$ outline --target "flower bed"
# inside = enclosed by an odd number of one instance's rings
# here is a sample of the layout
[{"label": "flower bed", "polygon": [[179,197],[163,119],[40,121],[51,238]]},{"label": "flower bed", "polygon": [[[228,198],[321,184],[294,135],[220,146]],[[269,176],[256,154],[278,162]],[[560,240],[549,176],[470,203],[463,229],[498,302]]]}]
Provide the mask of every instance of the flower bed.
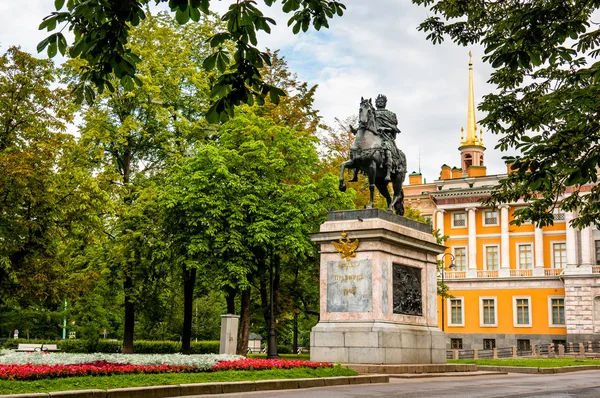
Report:
[{"label": "flower bed", "polygon": [[80,354],[48,353],[38,352],[28,353],[9,351],[0,351],[0,380],[29,380],[83,376],[96,376],[138,373],[192,373],[208,371],[284,369],[301,368],[314,368],[332,367],[332,363],[313,362],[302,360],[275,360],[246,358],[234,355],[183,355],[179,354],[147,355],[132,354],[128,355],[118,354]]},{"label": "flower bed", "polygon": [[195,367],[202,371],[209,370],[217,363],[221,361],[235,360],[245,358],[241,356],[221,354],[203,354],[193,355],[171,354],[102,354],[104,353],[88,354],[51,353],[39,352],[19,352],[4,350],[0,352],[0,364],[17,364],[52,365],[57,364],[62,365],[85,364],[101,361],[112,363],[138,365],[162,365],[185,366]]},{"label": "flower bed", "polygon": [[236,360],[222,361],[215,364],[211,369],[212,371],[233,370],[256,370],[279,369],[288,369],[305,367],[309,368],[332,367],[332,363],[318,362],[312,362],[304,360],[255,359],[246,358]]},{"label": "flower bed", "polygon": [[149,374],[162,373],[200,372],[196,367],[188,366],[160,365],[138,365],[109,363],[104,361],[91,362],[93,363],[64,365],[56,364],[52,365],[44,364],[39,365],[29,364],[22,365],[10,364],[0,364],[0,379],[5,380],[30,380],[71,377],[80,376],[100,376],[139,373]]}]

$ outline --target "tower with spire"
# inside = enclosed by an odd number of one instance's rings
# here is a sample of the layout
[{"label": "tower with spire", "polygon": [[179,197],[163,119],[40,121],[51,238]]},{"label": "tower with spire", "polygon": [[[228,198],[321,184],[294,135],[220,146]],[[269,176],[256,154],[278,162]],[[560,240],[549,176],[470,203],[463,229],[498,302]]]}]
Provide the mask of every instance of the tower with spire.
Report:
[{"label": "tower with spire", "polygon": [[466,136],[464,128],[461,128],[461,140],[459,148],[461,155],[461,166],[463,176],[468,176],[470,167],[474,166],[475,168],[484,167],[484,152],[486,148],[483,145],[482,130],[477,134],[473,80],[472,54],[469,50],[469,69],[468,92],[468,104],[467,121]]}]

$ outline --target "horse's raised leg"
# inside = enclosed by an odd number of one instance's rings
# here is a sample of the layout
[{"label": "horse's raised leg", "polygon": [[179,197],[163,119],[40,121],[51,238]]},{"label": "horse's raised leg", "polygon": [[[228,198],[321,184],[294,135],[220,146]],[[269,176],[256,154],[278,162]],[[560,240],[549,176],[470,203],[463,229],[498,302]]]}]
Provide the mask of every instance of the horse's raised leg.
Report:
[{"label": "horse's raised leg", "polygon": [[369,164],[368,168],[367,173],[369,185],[370,196],[370,200],[369,205],[365,208],[372,209],[374,206],[374,193],[377,171],[377,165],[375,161],[373,161]]},{"label": "horse's raised leg", "polygon": [[339,184],[339,189],[342,193],[346,191],[346,185],[344,182],[344,173],[346,168],[354,165],[354,161],[353,160],[349,160],[344,162],[343,162],[340,167]]}]

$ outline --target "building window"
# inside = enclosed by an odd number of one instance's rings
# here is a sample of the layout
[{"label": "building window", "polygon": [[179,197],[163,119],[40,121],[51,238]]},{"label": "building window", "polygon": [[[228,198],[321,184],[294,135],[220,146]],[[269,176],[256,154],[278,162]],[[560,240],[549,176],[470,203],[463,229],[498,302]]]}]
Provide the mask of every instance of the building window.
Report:
[{"label": "building window", "polygon": [[553,217],[554,221],[565,221],[565,213],[563,213],[560,209],[556,208],[553,211]]},{"label": "building window", "polygon": [[497,326],[496,317],[496,297],[480,297],[480,318],[481,322],[480,323],[482,327]]},{"label": "building window", "polygon": [[596,255],[596,265],[600,265],[600,241],[598,240],[595,241]]},{"label": "building window", "polygon": [[565,326],[565,319],[564,298],[562,297],[550,297],[551,317],[551,321],[550,326]]},{"label": "building window", "polygon": [[483,350],[491,350],[496,348],[495,339],[483,339]]},{"label": "building window", "polygon": [[449,317],[449,321],[450,321],[449,325],[454,326],[464,326],[463,318],[463,298],[450,298],[449,301],[449,310],[450,312]]},{"label": "building window", "polygon": [[517,246],[518,250],[518,269],[532,269],[533,261],[533,255],[532,244],[520,244]]},{"label": "building window", "polygon": [[498,270],[499,264],[499,247],[495,245],[493,246],[485,246],[485,266],[486,270]]},{"label": "building window", "polygon": [[462,349],[463,347],[463,340],[460,338],[451,338],[451,349]]},{"label": "building window", "polygon": [[517,350],[520,351],[524,351],[529,352],[531,351],[531,347],[530,340],[528,339],[518,339],[517,342]]},{"label": "building window", "polygon": [[455,212],[457,213],[453,213],[453,222],[452,226],[455,227],[466,227],[467,225],[466,213],[464,212]]},{"label": "building window", "polygon": [[498,214],[497,210],[488,210],[484,211],[484,216],[483,221],[484,225],[489,226],[493,226],[498,225]]},{"label": "building window", "polygon": [[453,248],[454,254],[454,259],[456,267],[456,271],[465,271],[466,269],[466,247],[455,247]]},{"label": "building window", "polygon": [[514,309],[514,327],[531,327],[531,314],[530,297],[514,297],[513,299]]},{"label": "building window", "polygon": [[566,243],[552,243],[553,253],[553,268],[566,268],[567,259],[566,248]]}]

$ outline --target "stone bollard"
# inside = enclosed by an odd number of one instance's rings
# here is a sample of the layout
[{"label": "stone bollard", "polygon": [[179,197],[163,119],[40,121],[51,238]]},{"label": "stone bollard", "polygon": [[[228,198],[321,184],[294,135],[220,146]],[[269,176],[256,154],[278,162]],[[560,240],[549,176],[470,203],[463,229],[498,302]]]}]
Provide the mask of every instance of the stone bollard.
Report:
[{"label": "stone bollard", "polygon": [[535,357],[537,357],[539,352],[537,345],[536,346],[535,344],[531,346],[531,355]]},{"label": "stone bollard", "polygon": [[578,350],[579,357],[585,357],[585,350],[584,343],[580,343],[579,342],[578,347],[579,345]]},{"label": "stone bollard", "polygon": [[567,343],[566,352],[570,353],[574,353],[573,343],[571,342],[569,342]]},{"label": "stone bollard", "polygon": [[459,350],[457,349],[453,349],[455,350],[452,350],[453,355],[451,356],[453,356],[453,360],[457,360],[460,359],[459,356]]},{"label": "stone bollard", "polygon": [[512,346],[512,356],[513,358],[517,358],[518,354],[517,356],[517,348],[516,346]]},{"label": "stone bollard", "polygon": [[479,359],[478,356],[478,350],[476,349],[474,349],[474,358],[472,359]]},{"label": "stone bollard", "polygon": [[593,342],[589,341],[587,343],[587,351],[589,352],[593,352],[593,348],[592,343]]},{"label": "stone bollard", "polygon": [[563,344],[558,344],[558,357],[564,357],[565,355],[565,348]]},{"label": "stone bollard", "polygon": [[493,359],[498,359],[497,350],[497,348],[493,348]]},{"label": "stone bollard", "polygon": [[548,357],[550,358],[555,357],[555,348],[554,343],[550,343],[548,346]]},{"label": "stone bollard", "polygon": [[227,314],[225,315],[221,315],[221,326],[220,343],[219,354],[231,354],[235,355],[237,348],[237,341],[239,320],[239,316],[231,314]]}]

